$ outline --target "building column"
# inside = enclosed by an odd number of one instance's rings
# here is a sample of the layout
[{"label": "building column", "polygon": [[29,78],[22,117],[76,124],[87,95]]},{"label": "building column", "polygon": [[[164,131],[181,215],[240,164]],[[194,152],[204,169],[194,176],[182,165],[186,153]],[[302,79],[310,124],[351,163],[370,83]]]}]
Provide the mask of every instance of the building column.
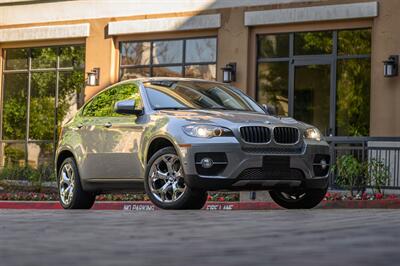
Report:
[{"label": "building column", "polygon": [[383,61],[388,59],[389,55],[400,55],[400,36],[398,28],[398,23],[399,19],[398,12],[393,12],[400,9],[400,1],[396,0],[379,0],[379,17],[374,18],[372,40],[372,59],[371,94],[371,129],[370,136],[400,136],[400,76],[391,78],[385,78],[383,72]]},{"label": "building column", "polygon": [[236,81],[231,84],[241,89],[245,92],[248,90],[247,85],[248,44],[249,36],[249,28],[244,26],[244,8],[232,8],[230,9],[225,9],[221,11],[221,27],[218,32],[218,49],[217,72],[218,81],[222,81],[222,73],[221,68],[230,63],[237,63],[237,72]]},{"label": "building column", "polygon": [[109,85],[118,81],[118,77],[116,74],[117,62],[117,47],[115,47],[114,39],[110,36],[106,36],[106,31],[109,20],[107,19],[103,19],[99,20],[90,21],[90,36],[87,38],[86,43],[85,71],[88,72],[95,68],[100,68],[100,75],[99,86],[85,87],[85,101],[89,99],[99,91]]}]

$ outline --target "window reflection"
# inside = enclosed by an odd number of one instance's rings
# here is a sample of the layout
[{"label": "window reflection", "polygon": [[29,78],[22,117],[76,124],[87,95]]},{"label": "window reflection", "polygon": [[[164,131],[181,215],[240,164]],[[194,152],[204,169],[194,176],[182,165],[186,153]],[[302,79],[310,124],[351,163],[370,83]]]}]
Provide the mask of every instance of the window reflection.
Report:
[{"label": "window reflection", "polygon": [[333,50],[333,32],[329,31],[324,32],[311,32],[295,33],[294,36],[295,41],[294,42],[294,51],[295,55],[312,55],[327,54],[331,54]]},{"label": "window reflection", "polygon": [[370,75],[371,63],[369,58],[365,59],[338,60],[338,64],[337,102],[336,122],[337,132],[338,135],[343,136],[349,135],[352,136],[369,136],[370,106]]},{"label": "window reflection", "polygon": [[169,108],[186,108],[188,107],[184,104],[184,100],[178,97],[175,97],[171,96],[171,92],[169,92],[159,87],[153,87],[151,88],[146,88],[146,89],[148,96],[151,100],[153,108],[162,108],[160,107]]},{"label": "window reflection", "polygon": [[260,58],[277,57],[288,57],[289,55],[289,34],[275,34],[273,35],[259,36],[258,41],[258,57]]},{"label": "window reflection", "polygon": [[[257,39],[257,98],[260,103],[265,103],[275,106],[279,115],[288,115],[288,100],[289,84],[293,84],[294,94],[292,113],[295,117],[318,126],[325,133],[330,133],[335,129],[335,135],[358,136],[369,136],[370,96],[370,83],[371,67],[370,63],[371,45],[371,29],[356,29],[350,30],[326,31],[260,35]],[[337,77],[330,77],[330,70],[336,66],[337,72]],[[334,113],[330,114],[329,102],[336,100],[336,106],[331,108]],[[329,69],[325,69],[324,65],[312,65],[315,61],[319,61],[323,64],[328,64]],[[337,78],[335,87],[331,88],[330,84],[333,78]],[[337,54],[333,49],[335,40],[337,44]],[[336,93],[336,99],[329,98]],[[336,128],[328,128],[331,123]],[[336,117],[335,121],[330,121],[332,117]],[[302,56],[299,62],[298,54]],[[334,62],[336,55],[338,60]],[[312,59],[308,65],[308,59]],[[333,39],[337,35],[337,40]]]},{"label": "window reflection", "polygon": [[126,42],[121,44],[121,65],[146,65],[150,64],[150,42]]},{"label": "window reflection", "polygon": [[99,94],[84,107],[83,114],[84,116],[95,117],[107,117],[122,116],[114,111],[115,103],[122,100],[131,99],[136,99],[136,105],[140,110],[141,100],[138,86],[134,83],[126,83],[124,84],[120,84],[112,87]]},{"label": "window reflection", "polygon": [[295,70],[294,95],[294,116],[295,118],[315,126],[321,130],[325,134],[329,132],[330,90],[330,65],[309,65],[305,66],[298,66]]},{"label": "window reflection", "polygon": [[60,67],[62,68],[66,67],[83,68],[85,67],[85,47],[83,46],[68,46],[66,47],[60,47],[60,56],[59,54]]},{"label": "window reflection", "polygon": [[277,62],[273,63],[265,63],[259,64],[258,69],[258,93],[257,98],[260,103],[270,105],[274,107],[278,115],[288,115],[288,80],[289,64],[286,62]]},{"label": "window reflection", "polygon": [[7,59],[5,65],[5,69],[8,70],[18,70],[27,69],[28,67],[28,53],[27,49],[7,49],[6,52],[6,57]]},{"label": "window reflection", "polygon": [[157,109],[179,108],[188,109],[225,109],[230,110],[253,111],[264,113],[259,106],[255,105],[249,97],[227,86],[222,85],[218,83],[209,82],[183,81],[165,83],[156,82],[152,82],[145,84],[150,104]]},{"label": "window reflection", "polygon": [[194,65],[186,66],[185,69],[185,77],[192,78],[196,78],[210,80],[216,80],[216,66],[215,64],[211,64],[209,65]]},{"label": "window reflection", "polygon": [[361,30],[344,30],[338,32],[338,55],[354,55],[361,54],[367,55],[371,53],[371,29],[363,29]]},{"label": "window reflection", "polygon": [[72,118],[77,111],[79,106],[81,105],[80,101],[79,101],[82,89],[82,84],[84,84],[84,72],[82,71],[77,70],[70,72],[63,72],[59,73],[59,90],[58,97],[57,116],[57,120],[58,134],[62,126]]},{"label": "window reflection", "polygon": [[153,63],[156,64],[165,64],[182,63],[183,49],[183,41],[179,40],[177,41],[157,41],[153,43]]},{"label": "window reflection", "polygon": [[186,41],[186,49],[185,53],[186,57],[186,63],[212,62],[216,61],[217,42],[216,38],[208,38],[206,39],[191,39]]},{"label": "window reflection", "polygon": [[56,79],[56,72],[40,72],[38,73],[32,73],[31,88],[30,110],[29,131],[29,139],[42,140],[54,140],[55,110],[55,101]]},{"label": "window reflection", "polygon": [[121,70],[121,80],[132,79],[139,78],[150,77],[150,68],[148,67],[144,67],[142,68],[125,68]]},{"label": "window reflection", "polygon": [[53,157],[54,143],[49,142],[45,142],[41,143],[28,143],[28,165],[35,169],[40,169],[42,181],[47,181],[51,180],[53,173]]},{"label": "window reflection", "polygon": [[21,167],[25,166],[25,144],[23,143],[1,143],[0,146],[0,166],[1,168],[6,167]]},{"label": "window reflection", "polygon": [[153,70],[153,76],[158,77],[181,77],[182,75],[182,67],[180,66],[169,66],[167,67],[154,67]]},{"label": "window reflection", "polygon": [[31,49],[32,64],[32,68],[34,69],[51,68],[55,68],[56,66],[57,56],[57,52],[56,48],[52,47],[48,47],[46,48],[35,48]]},{"label": "window reflection", "polygon": [[[217,39],[209,37],[207,38],[200,38],[177,40],[154,41],[142,42],[120,42],[120,76],[121,80],[146,77],[155,76],[178,77],[186,77],[201,78],[211,80],[216,80],[216,65]],[[185,58],[183,58],[183,50],[185,46]]]},{"label": "window reflection", "polygon": [[3,97],[2,137],[6,140],[23,140],[26,135],[26,125],[27,105],[28,73],[9,73],[4,75]]},{"label": "window reflection", "polygon": [[[81,45],[74,45],[70,46],[9,49],[5,49],[5,68],[3,72],[3,96],[2,123],[0,145],[0,167],[21,166],[25,165],[39,169],[43,176],[52,177],[52,166],[55,137],[61,124],[73,116],[79,105],[79,96],[84,86],[84,73],[85,47]],[[59,75],[58,106],[56,111],[56,102],[57,74]],[[28,60],[31,60],[32,69],[28,69]],[[30,97],[28,100],[28,89],[30,85]],[[29,128],[27,128],[27,120],[29,120]],[[25,141],[28,134],[29,142]],[[1,142],[7,139],[7,144]],[[59,69],[56,62],[59,61]]]}]

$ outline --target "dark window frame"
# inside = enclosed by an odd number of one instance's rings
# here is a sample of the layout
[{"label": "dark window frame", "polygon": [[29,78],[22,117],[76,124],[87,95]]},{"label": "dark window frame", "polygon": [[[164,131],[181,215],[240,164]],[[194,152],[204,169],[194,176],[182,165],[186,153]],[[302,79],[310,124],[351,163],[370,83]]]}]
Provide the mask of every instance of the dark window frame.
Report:
[{"label": "dark window frame", "polygon": [[[217,68],[218,50],[218,36],[214,35],[209,35],[205,36],[201,36],[180,38],[153,39],[146,39],[123,41],[119,41],[119,81],[122,81],[123,69],[132,69],[149,68],[150,73],[150,77],[153,77],[153,68],[162,67],[181,67],[181,76],[185,78],[185,67],[188,66],[211,65],[215,65]],[[187,40],[195,40],[197,39],[215,39],[216,42],[215,61],[210,61],[187,63],[186,60],[186,44]],[[153,64],[153,48],[154,42],[161,42],[164,41],[183,41],[182,52],[182,63],[160,64]],[[146,42],[150,43],[150,60],[148,65],[142,65],[144,64],[136,65],[122,65],[122,45],[125,43],[144,43]],[[215,77],[217,78],[218,72],[216,67]]]},{"label": "dark window frame", "polygon": [[[336,136],[336,125],[337,105],[336,101],[337,97],[337,92],[338,78],[337,67],[339,60],[366,59],[371,59],[371,54],[339,55],[338,47],[339,37],[339,31],[349,31],[370,30],[372,35],[372,29],[369,27],[362,27],[358,28],[348,28],[333,30],[318,30],[282,33],[282,32],[263,34],[265,33],[257,34],[255,35],[256,41],[256,63],[255,74],[256,84],[255,98],[258,103],[259,99],[259,79],[258,74],[260,63],[288,62],[288,74],[289,72],[288,81],[288,115],[293,117],[294,111],[294,69],[296,62],[302,61],[307,62],[307,61],[322,62],[320,63],[328,62],[331,66],[332,79],[331,84],[331,91],[330,108],[329,112],[331,117],[330,122],[330,133],[332,136]],[[332,52],[331,54],[301,55],[295,55],[294,52],[295,48],[294,45],[296,33],[307,33],[309,32],[332,32],[333,43]],[[289,35],[289,57],[273,57],[259,58],[259,38],[270,35],[281,35],[285,34]]]},{"label": "dark window frame", "polygon": [[[71,72],[79,70],[84,71],[86,66],[70,67],[60,67],[60,49],[68,47],[83,47],[85,53],[86,55],[86,45],[83,43],[74,43],[74,44],[39,46],[3,48],[2,65],[2,78],[0,90],[1,95],[0,108],[0,145],[5,144],[24,144],[25,154],[25,165],[28,165],[28,157],[29,145],[30,143],[43,144],[53,144],[53,156],[55,155],[56,143],[58,138],[57,125],[57,112],[59,92],[60,77],[60,73]],[[55,117],[54,130],[54,135],[53,140],[35,140],[29,138],[30,120],[31,85],[32,83],[32,73],[45,73],[47,72],[52,72],[56,74],[55,88],[54,119]],[[25,139],[15,140],[3,140],[3,121],[4,97],[5,75],[10,74],[15,74],[17,73],[28,74],[27,95],[26,128]],[[43,48],[56,48],[56,67],[48,68],[32,68],[32,49],[40,49]],[[23,69],[6,69],[7,51],[13,49],[27,49],[27,68]],[[78,107],[82,107],[85,93],[85,86],[84,85],[77,96],[78,96]]]}]

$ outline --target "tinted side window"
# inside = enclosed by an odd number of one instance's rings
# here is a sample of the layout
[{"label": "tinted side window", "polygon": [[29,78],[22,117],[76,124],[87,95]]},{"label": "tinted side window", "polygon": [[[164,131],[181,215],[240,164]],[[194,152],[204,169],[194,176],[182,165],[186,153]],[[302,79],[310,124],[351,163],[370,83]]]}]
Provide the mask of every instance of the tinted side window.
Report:
[{"label": "tinted side window", "polygon": [[83,116],[100,117],[105,117],[122,116],[114,111],[115,102],[128,99],[136,99],[136,108],[140,109],[141,103],[139,88],[136,84],[130,83],[126,84],[121,84],[110,88],[96,96],[92,101],[87,104],[83,111]]}]

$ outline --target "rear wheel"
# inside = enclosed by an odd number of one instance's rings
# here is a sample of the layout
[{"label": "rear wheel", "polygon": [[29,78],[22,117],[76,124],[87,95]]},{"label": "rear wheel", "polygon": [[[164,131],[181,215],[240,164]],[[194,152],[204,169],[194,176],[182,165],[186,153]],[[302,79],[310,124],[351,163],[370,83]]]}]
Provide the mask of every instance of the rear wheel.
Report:
[{"label": "rear wheel", "polygon": [[207,199],[207,193],[202,190],[196,190],[189,187],[185,184],[183,168],[179,157],[173,147],[167,147],[160,150],[153,155],[149,161],[146,169],[145,182],[145,190],[151,201],[160,208],[165,209],[201,209],[204,205]]},{"label": "rear wheel", "polygon": [[274,201],[276,203],[282,207],[288,209],[310,209],[316,207],[323,199],[328,189],[301,189],[303,190],[283,191],[269,191],[271,197]]},{"label": "rear wheel", "polygon": [[74,159],[71,157],[65,159],[62,164],[59,171],[58,176],[58,189],[59,193],[60,203],[64,209],[90,209],[93,205],[95,201],[95,194],[89,192],[83,191],[81,184],[79,173]]}]

